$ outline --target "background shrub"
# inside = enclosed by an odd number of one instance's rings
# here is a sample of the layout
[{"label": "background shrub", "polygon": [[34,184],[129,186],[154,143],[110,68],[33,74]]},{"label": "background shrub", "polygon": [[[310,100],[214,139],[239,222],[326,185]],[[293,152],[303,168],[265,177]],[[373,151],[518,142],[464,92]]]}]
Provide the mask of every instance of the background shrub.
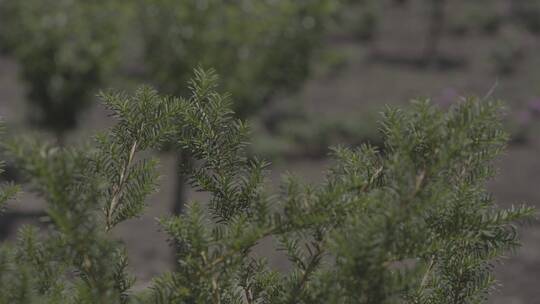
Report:
[{"label": "background shrub", "polygon": [[325,28],[337,6],[339,1],[313,0],[245,1],[241,0],[227,1],[219,0],[199,1],[145,0],[141,6],[141,27],[144,38],[145,59],[151,73],[151,77],[161,89],[168,93],[181,94],[187,93],[184,84],[189,79],[193,66],[213,67],[222,75],[228,75],[223,79],[222,87],[236,97],[233,107],[239,117],[245,117],[261,108],[274,96],[295,90],[308,78],[312,59],[320,46]]},{"label": "background shrub", "polygon": [[122,17],[115,1],[95,1],[61,0],[55,1],[31,0],[27,1],[3,0],[0,4],[0,14],[2,18],[1,39],[9,53],[16,59],[20,66],[20,76],[25,83],[30,107],[28,114],[31,122],[52,132],[63,142],[64,133],[76,127],[80,113],[90,104],[97,88],[103,84],[104,76],[115,66]]}]

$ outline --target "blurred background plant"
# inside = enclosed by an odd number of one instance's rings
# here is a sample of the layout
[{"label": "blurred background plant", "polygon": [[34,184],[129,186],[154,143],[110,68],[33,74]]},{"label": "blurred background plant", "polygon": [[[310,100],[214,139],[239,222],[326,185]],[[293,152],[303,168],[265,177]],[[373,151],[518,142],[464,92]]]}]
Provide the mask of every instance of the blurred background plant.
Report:
[{"label": "blurred background plant", "polygon": [[149,76],[162,91],[174,94],[185,94],[185,84],[190,77],[193,66],[213,67],[223,78],[222,88],[235,97],[234,109],[239,117],[247,117],[258,111],[274,97],[296,91],[310,75],[313,59],[321,54],[322,41],[327,27],[339,7],[339,1],[321,0],[284,0],[280,1],[212,0],[203,1],[143,0],[140,9],[141,16],[140,23],[144,46],[144,58],[149,70]]},{"label": "blurred background plant", "polygon": [[493,60],[494,70],[500,75],[507,75],[516,71],[519,67],[520,62],[523,60],[524,54],[523,37],[515,27],[512,27],[504,30],[501,34],[500,45],[493,49],[491,55]]},{"label": "blurred background plant", "polygon": [[119,38],[121,33],[120,28],[122,24],[119,8],[113,1],[80,1],[75,0],[43,1],[39,0],[21,1],[4,0],[0,4],[2,20],[2,40],[6,45],[5,50],[16,59],[20,67],[20,76],[26,86],[29,106],[28,115],[31,123],[54,133],[60,143],[64,142],[65,132],[76,128],[80,113],[92,102],[95,90],[103,85],[105,74],[115,67]]},{"label": "blurred background plant", "polygon": [[477,1],[469,1],[463,3],[462,12],[463,13],[454,15],[448,20],[449,31],[455,35],[461,36],[464,35],[469,35],[477,33],[488,35],[495,35],[501,27],[504,20],[504,16],[502,11],[499,6],[490,5],[490,0],[479,0]]},{"label": "blurred background plant", "polygon": [[511,8],[513,16],[516,20],[519,23],[523,26],[530,32],[539,36],[540,32],[540,2],[536,1],[511,1]]}]

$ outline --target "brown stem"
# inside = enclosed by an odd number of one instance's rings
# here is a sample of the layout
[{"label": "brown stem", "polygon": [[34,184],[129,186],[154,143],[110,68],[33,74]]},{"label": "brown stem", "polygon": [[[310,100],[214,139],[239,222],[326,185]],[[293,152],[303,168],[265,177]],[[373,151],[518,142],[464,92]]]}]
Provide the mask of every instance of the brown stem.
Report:
[{"label": "brown stem", "polygon": [[254,246],[262,239],[275,233],[277,228],[273,227],[260,234],[259,238],[241,250],[232,250],[218,257],[211,262],[207,264],[205,272],[206,271],[207,271],[221,263],[226,261],[228,258],[233,256],[239,252],[244,252],[250,249]]},{"label": "brown stem", "polygon": [[431,257],[429,262],[428,267],[421,281],[420,288],[421,289],[423,289],[425,286],[433,268],[435,262],[435,258],[433,257]]},{"label": "brown stem", "polygon": [[117,185],[113,185],[113,195],[108,209],[106,213],[107,219],[106,218],[107,224],[106,230],[109,231],[113,226],[112,222],[112,218],[115,210],[119,202],[121,193],[125,184],[127,177],[129,168],[130,168],[133,161],[138,144],[136,140],[135,140],[132,146],[127,159],[123,167],[120,175],[119,180]]},{"label": "brown stem", "polygon": [[217,278],[214,276],[212,279],[213,298],[213,303],[216,304],[220,304],[221,302],[219,291],[219,287],[217,282]]},{"label": "brown stem", "polygon": [[250,289],[251,285],[249,285],[242,288],[244,289],[244,293],[246,298],[247,304],[253,304],[253,296]]},{"label": "brown stem", "polygon": [[312,256],[310,261],[308,265],[303,273],[302,277],[299,283],[294,289],[292,293],[292,298],[290,302],[291,303],[296,303],[296,299],[297,299],[300,293],[305,286],[309,279],[309,277],[313,272],[320,262],[320,259],[323,253],[323,251],[319,245],[317,245],[316,248],[316,253]]}]

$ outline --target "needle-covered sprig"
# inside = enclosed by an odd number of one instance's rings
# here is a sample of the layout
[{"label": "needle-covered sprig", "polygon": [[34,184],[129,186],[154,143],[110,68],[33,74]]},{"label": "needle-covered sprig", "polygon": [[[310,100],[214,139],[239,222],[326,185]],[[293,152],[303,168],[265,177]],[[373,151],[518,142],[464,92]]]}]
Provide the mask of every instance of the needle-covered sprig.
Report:
[{"label": "needle-covered sprig", "polygon": [[[266,177],[267,163],[247,156],[248,129],[229,109],[229,97],[217,91],[217,77],[210,71],[197,70],[190,84],[191,94],[184,98],[163,97],[146,87],[131,95],[107,92],[101,97],[118,124],[97,137],[94,144],[79,148],[60,148],[34,140],[11,140],[5,144],[8,154],[27,177],[28,189],[46,201],[47,229],[27,228],[20,230],[18,243],[0,246],[0,303],[231,303],[306,304],[379,303],[444,304],[483,303],[494,285],[493,270],[495,262],[519,245],[516,225],[534,215],[534,210],[528,207],[498,208],[485,185],[495,174],[495,160],[505,147],[507,136],[501,126],[501,107],[498,103],[472,98],[460,102],[445,112],[425,101],[415,101],[408,110],[389,108],[383,113],[380,126],[385,145],[377,149],[366,144],[357,148],[337,147],[332,152],[333,163],[321,184],[307,184],[288,174],[275,194]],[[190,202],[182,215],[161,218],[159,222],[175,252],[175,264],[168,272],[155,278],[146,291],[134,290],[125,247],[107,233],[117,225],[142,213],[148,196],[158,187],[156,163],[150,152],[165,143],[194,158],[191,166],[183,168],[193,188],[208,194],[208,202]],[[279,270],[266,260],[277,253],[288,258],[288,268]],[[11,190],[1,195],[8,198]]]}]

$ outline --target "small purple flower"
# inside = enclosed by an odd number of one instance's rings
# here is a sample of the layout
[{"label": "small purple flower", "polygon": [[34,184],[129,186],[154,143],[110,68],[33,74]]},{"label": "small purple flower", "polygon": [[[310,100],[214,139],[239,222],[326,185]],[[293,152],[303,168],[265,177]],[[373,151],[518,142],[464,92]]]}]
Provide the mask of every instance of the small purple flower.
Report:
[{"label": "small purple flower", "polygon": [[529,102],[528,106],[531,113],[535,115],[540,115],[540,97]]},{"label": "small purple flower", "polygon": [[526,125],[530,123],[532,118],[531,111],[523,110],[517,113],[517,120],[520,125]]},{"label": "small purple flower", "polygon": [[436,103],[443,107],[447,107],[449,106],[458,100],[460,95],[459,94],[457,90],[453,88],[445,88],[441,93],[436,99]]}]

